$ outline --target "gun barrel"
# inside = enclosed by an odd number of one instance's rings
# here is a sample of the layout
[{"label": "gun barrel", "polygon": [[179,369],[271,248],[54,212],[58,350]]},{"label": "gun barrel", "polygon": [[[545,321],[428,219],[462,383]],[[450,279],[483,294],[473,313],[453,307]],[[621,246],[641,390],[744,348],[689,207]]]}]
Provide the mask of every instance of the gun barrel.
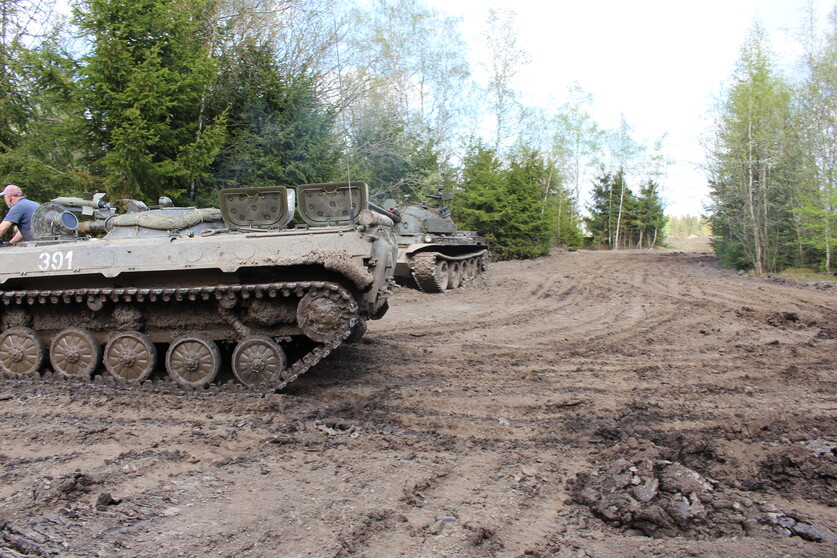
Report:
[{"label": "gun barrel", "polygon": [[367,226],[382,226],[393,227],[393,220],[388,216],[373,211],[369,209],[363,209],[358,216],[358,222]]},{"label": "gun barrel", "polygon": [[390,218],[396,223],[400,223],[402,220],[399,214],[395,212],[392,212],[386,209],[371,202],[368,203],[369,208],[380,214]]},{"label": "gun barrel", "polygon": [[80,221],[77,229],[79,233],[86,235],[89,234],[97,234],[109,232],[107,221],[99,220],[93,220],[91,221]]}]

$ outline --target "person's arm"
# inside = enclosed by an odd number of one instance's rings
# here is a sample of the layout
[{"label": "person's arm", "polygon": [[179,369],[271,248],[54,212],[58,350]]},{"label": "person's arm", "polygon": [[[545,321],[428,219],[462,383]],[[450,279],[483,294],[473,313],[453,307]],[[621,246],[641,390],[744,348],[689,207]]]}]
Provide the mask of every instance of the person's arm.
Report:
[{"label": "person's arm", "polygon": [[13,225],[15,227],[15,231],[10,242],[13,244],[23,239],[17,226],[21,219],[21,206],[16,203],[10,207],[3,220],[0,224],[0,240]]},{"label": "person's arm", "polygon": [[5,221],[0,222],[0,238],[2,238],[6,233],[15,223],[12,222],[7,220],[3,220]]}]

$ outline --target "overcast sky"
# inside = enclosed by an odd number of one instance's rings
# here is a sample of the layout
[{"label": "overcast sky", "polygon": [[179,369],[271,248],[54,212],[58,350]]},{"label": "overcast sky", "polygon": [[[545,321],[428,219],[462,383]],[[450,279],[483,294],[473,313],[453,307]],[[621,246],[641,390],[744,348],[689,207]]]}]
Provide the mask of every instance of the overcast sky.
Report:
[{"label": "overcast sky", "polygon": [[[526,96],[526,105],[558,108],[563,103],[569,86],[575,81],[594,96],[594,118],[602,128],[617,128],[622,114],[633,128],[635,138],[650,145],[666,133],[666,153],[675,160],[662,183],[669,214],[701,214],[707,191],[706,178],[699,167],[704,159],[700,139],[708,125],[707,118],[709,107],[731,75],[740,54],[740,47],[757,20],[768,32],[774,52],[785,56],[788,72],[800,51],[795,38],[809,0],[702,0],[698,3],[673,0],[476,0],[427,0],[428,4],[446,13],[463,17],[462,34],[474,50],[471,64],[477,64],[482,29],[491,6],[515,10],[520,31],[519,44],[532,58],[517,86]],[[823,17],[837,0],[812,0],[817,12]]]}]

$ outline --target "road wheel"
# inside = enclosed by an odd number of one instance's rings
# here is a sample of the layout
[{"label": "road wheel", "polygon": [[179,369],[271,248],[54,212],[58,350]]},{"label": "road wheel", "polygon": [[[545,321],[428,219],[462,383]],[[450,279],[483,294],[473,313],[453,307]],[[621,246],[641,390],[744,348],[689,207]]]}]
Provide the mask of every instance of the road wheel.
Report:
[{"label": "road wheel", "polygon": [[357,320],[356,308],[353,303],[335,294],[313,291],[306,294],[299,303],[296,314],[298,326],[307,337],[318,343],[325,343],[332,342],[338,339],[342,340],[345,333],[351,331]]},{"label": "road wheel", "polygon": [[450,269],[448,261],[440,259],[436,262],[435,273],[435,279],[439,289],[435,292],[443,292],[447,289],[450,282]]},{"label": "road wheel", "polygon": [[105,367],[114,377],[132,381],[143,381],[149,378],[157,364],[157,351],[150,338],[145,334],[135,331],[119,332],[110,339],[106,345],[103,356]]},{"label": "road wheel", "polygon": [[50,345],[49,357],[54,371],[65,377],[74,378],[89,378],[99,365],[101,358],[101,345],[96,337],[87,330],[79,328],[68,328],[58,333],[53,339]]},{"label": "road wheel", "polygon": [[462,278],[461,284],[464,286],[474,280],[475,276],[475,269],[476,265],[474,259],[470,258],[461,262]]},{"label": "road wheel", "polygon": [[28,375],[37,374],[44,362],[46,351],[44,343],[34,330],[24,327],[13,327],[0,334],[0,371],[12,377],[20,377]]},{"label": "road wheel", "polygon": [[202,387],[212,382],[219,372],[221,361],[220,352],[216,344],[212,339],[200,334],[192,334],[180,337],[170,344],[166,354],[166,368],[170,376],[179,384],[185,387]]},{"label": "road wheel", "polygon": [[462,268],[460,262],[456,261],[457,262],[449,262],[449,280],[447,285],[449,289],[456,289],[460,287],[462,283]]},{"label": "road wheel", "polygon": [[267,386],[278,385],[281,381],[281,376],[287,364],[287,359],[281,346],[268,336],[256,335],[246,338],[237,345],[232,355],[231,365],[234,376],[243,384],[250,387],[262,385]]}]

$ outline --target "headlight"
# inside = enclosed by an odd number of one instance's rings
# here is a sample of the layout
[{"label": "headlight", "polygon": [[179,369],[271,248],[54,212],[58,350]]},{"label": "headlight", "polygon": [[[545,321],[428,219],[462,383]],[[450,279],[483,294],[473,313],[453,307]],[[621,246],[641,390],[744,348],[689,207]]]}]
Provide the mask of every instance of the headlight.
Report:
[{"label": "headlight", "polygon": [[426,243],[430,243],[433,241],[433,237],[429,235],[426,235],[424,238],[424,242]]}]

